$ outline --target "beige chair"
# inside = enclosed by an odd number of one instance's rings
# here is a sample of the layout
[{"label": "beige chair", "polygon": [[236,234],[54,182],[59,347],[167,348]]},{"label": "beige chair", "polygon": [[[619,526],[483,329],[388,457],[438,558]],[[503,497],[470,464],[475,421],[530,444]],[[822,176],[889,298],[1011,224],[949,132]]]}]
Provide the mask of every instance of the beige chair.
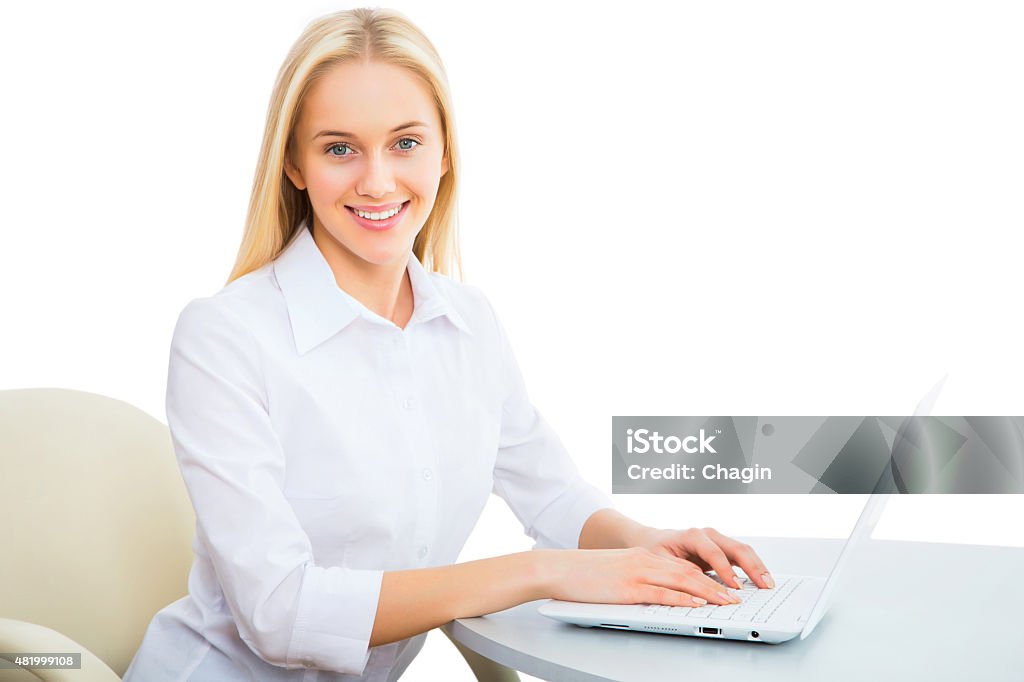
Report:
[{"label": "beige chair", "polygon": [[[193,555],[194,513],[176,463],[168,427],[130,404],[101,395],[55,388],[0,390],[0,518],[4,519],[0,561],[0,652],[83,653],[80,670],[42,669],[0,669],[0,681],[118,682],[128,667],[155,612],[187,594],[187,578]],[[511,682],[519,679],[516,673],[458,645],[479,681]]]}]

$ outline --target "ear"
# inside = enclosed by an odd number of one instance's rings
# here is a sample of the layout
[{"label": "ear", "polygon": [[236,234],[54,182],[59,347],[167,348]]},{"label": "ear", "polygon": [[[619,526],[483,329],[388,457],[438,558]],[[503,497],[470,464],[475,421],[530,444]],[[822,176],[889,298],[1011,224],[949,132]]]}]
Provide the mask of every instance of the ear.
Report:
[{"label": "ear", "polygon": [[304,190],[306,186],[301,172],[292,162],[290,150],[286,150],[284,157],[284,171],[295,187],[299,190]]},{"label": "ear", "polygon": [[447,152],[443,155],[442,162],[441,177],[448,173],[449,167],[448,155]]}]

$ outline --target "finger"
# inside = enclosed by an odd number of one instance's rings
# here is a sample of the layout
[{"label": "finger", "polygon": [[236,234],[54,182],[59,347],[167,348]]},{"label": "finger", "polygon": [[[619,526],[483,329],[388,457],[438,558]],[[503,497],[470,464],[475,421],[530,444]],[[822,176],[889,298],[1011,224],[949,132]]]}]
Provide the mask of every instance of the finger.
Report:
[{"label": "finger", "polygon": [[739,566],[755,583],[760,588],[770,589],[775,587],[774,580],[763,562],[751,546],[724,535],[712,528],[705,528],[705,533],[722,548],[732,564]]},{"label": "finger", "polygon": [[674,606],[692,607],[696,608],[708,604],[707,600],[689,593],[657,585],[644,585],[640,591],[640,598],[642,603],[653,604],[660,604]]},{"label": "finger", "polygon": [[701,558],[709,564],[726,585],[742,590],[742,583],[736,575],[726,554],[723,550],[707,533],[710,529],[692,529],[690,533],[692,542],[695,550]]},{"label": "finger", "polygon": [[692,565],[686,566],[681,566],[671,561],[670,565],[654,574],[648,582],[676,590],[684,591],[689,594],[698,596],[716,605],[739,603],[741,599],[737,595],[706,575],[702,570]]},{"label": "finger", "polygon": [[770,589],[775,587],[774,579],[764,563],[753,548],[749,545],[723,535],[717,534],[721,538],[717,541],[729,557],[732,564],[739,566],[758,587],[764,589]]}]

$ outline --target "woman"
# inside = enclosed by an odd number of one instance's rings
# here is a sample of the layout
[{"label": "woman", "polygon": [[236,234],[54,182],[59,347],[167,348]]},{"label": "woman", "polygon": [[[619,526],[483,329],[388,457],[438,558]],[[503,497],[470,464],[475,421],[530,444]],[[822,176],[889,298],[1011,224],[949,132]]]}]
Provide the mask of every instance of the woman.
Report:
[{"label": "woman", "polygon": [[[322,671],[317,679],[397,679],[422,647],[426,632],[455,618],[482,615],[541,598],[613,603],[722,604],[737,601],[704,571],[735,580],[731,565],[740,566],[761,588],[772,585],[766,570],[752,549],[711,529],[663,530],[643,526],[614,511],[610,498],[582,480],[554,432],[531,404],[504,330],[481,290],[447,276],[456,257],[455,218],[458,154],[448,86],[440,58],[429,40],[405,18],[391,11],[360,9],[332,14],[310,24],[289,53],[275,84],[238,262],[226,286],[215,295],[190,301],[178,319],[171,346],[166,411],[179,464],[198,519],[188,595],[156,614],[125,679],[294,680],[311,667]],[[506,501],[540,549],[453,565],[492,490]]]}]

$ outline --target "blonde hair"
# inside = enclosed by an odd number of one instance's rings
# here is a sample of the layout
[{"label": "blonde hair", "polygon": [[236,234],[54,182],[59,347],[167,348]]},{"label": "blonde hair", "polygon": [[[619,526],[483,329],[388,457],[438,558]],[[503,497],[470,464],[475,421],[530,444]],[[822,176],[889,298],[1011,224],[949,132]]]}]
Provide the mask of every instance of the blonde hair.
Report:
[{"label": "blonde hair", "polygon": [[284,162],[305,96],[315,81],[336,65],[357,60],[381,62],[406,68],[426,84],[438,108],[448,157],[448,171],[441,179],[433,208],[413,245],[413,251],[425,268],[449,275],[455,265],[461,280],[462,269],[457,236],[457,184],[459,160],[450,92],[442,60],[429,39],[410,21],[398,12],[380,8],[359,8],[327,14],[309,23],[290,50],[278,74],[269,103],[263,140],[257,164],[243,236],[235,264],[226,284],[274,260],[295,233],[313,213],[305,190],[298,190],[284,173]]}]

